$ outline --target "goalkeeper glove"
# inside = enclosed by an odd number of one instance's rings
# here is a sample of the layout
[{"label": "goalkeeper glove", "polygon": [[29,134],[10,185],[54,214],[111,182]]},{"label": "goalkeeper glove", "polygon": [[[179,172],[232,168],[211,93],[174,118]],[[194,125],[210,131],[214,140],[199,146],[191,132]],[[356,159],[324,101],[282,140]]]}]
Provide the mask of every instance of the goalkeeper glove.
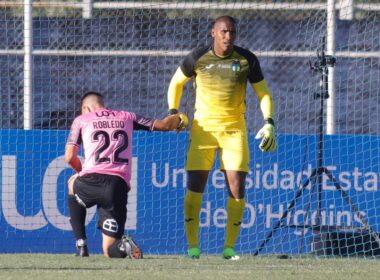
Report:
[{"label": "goalkeeper glove", "polygon": [[180,113],[179,116],[179,122],[177,128],[177,130],[183,130],[188,126],[189,122],[189,121],[186,115],[182,113]]},{"label": "goalkeeper glove", "polygon": [[275,133],[275,129],[274,122],[272,118],[269,118],[265,120],[265,125],[260,129],[255,138],[256,139],[262,139],[261,143],[260,143],[259,147],[261,151],[275,151],[276,147],[277,147]]},{"label": "goalkeeper glove", "polygon": [[[177,131],[182,130],[183,130],[188,126],[189,122],[188,118],[187,117],[184,113],[179,113],[179,122],[177,127]],[[168,110],[168,116],[178,114],[178,110],[173,108]]]}]

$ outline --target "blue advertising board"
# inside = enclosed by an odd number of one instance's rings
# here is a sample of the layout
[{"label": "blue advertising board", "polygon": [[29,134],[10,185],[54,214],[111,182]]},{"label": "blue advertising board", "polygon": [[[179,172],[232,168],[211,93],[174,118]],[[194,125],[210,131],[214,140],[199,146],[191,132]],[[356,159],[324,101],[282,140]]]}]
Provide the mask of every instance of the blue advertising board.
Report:
[{"label": "blue advertising board", "polygon": [[[374,231],[380,230],[380,218],[377,206],[380,199],[378,187],[380,137],[340,135],[325,136],[324,165],[336,179],[347,198],[338,190],[324,173],[321,177],[321,189],[317,188],[315,180],[306,185],[306,181],[317,165],[318,136],[284,135],[278,136],[278,150],[274,153],[262,153],[258,148],[258,141],[250,134],[251,163],[246,185],[246,208],[236,249],[242,253],[254,253],[279,221],[293,201],[295,206],[284,218],[260,253],[308,253],[311,249],[313,234],[309,226],[317,224],[333,227],[363,227],[363,218]],[[69,221],[66,181],[74,173],[65,162],[63,157],[67,131],[29,130],[1,130],[1,162],[0,253],[32,252],[37,253],[74,253],[74,240]],[[132,189],[129,194],[127,232],[133,235],[146,253],[157,254],[181,254],[185,252],[186,246],[183,219],[183,201],[187,177],[184,168],[188,138],[188,133],[135,132],[134,137]],[[226,221],[225,206],[227,195],[224,179],[217,162],[210,174],[201,212],[200,229],[200,246],[205,253],[219,253],[223,247]],[[91,207],[87,212],[86,228],[91,253],[101,253],[101,234],[96,228],[97,210]],[[299,191],[300,197],[294,202],[295,196]]]}]

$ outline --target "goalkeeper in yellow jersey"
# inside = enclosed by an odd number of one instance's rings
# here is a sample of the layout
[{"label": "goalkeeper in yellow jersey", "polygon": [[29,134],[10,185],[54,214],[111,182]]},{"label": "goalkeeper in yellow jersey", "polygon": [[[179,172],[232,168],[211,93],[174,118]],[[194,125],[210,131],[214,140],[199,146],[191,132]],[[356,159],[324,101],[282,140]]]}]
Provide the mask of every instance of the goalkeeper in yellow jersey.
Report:
[{"label": "goalkeeper in yellow jersey", "polygon": [[271,94],[263,76],[257,57],[248,50],[234,45],[236,34],[236,22],[231,16],[221,16],[215,20],[211,32],[214,41],[211,45],[198,48],[186,56],[172,78],[168,91],[168,98],[169,114],[177,114],[184,85],[193,77],[196,91],[195,112],[190,134],[190,142],[187,157],[186,168],[188,175],[187,191],[184,201],[184,216],[188,246],[188,257],[198,259],[200,254],[198,235],[199,227],[199,216],[202,200],[209,173],[213,165],[216,152],[219,152],[221,169],[225,176],[228,190],[226,234],[224,248],[222,254],[223,258],[231,260],[238,260],[239,258],[234,249],[241,225],[245,204],[245,182],[247,173],[249,169],[249,148],[245,120],[247,82],[252,86],[258,97],[265,124],[255,138],[262,138],[260,145],[261,151],[274,151],[276,147],[274,116],[274,107]]}]

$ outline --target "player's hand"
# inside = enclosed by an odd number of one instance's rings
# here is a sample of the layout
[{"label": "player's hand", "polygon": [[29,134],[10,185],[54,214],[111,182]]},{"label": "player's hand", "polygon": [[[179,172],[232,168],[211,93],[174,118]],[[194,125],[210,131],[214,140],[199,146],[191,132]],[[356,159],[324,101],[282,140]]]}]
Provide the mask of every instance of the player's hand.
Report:
[{"label": "player's hand", "polygon": [[179,122],[177,127],[177,131],[180,131],[186,129],[187,125],[188,127],[189,122],[188,118],[184,113],[180,113],[178,114],[179,118]]},{"label": "player's hand", "polygon": [[72,183],[79,175],[79,173],[76,173],[70,177],[68,181],[68,184]]},{"label": "player's hand", "polygon": [[259,147],[261,151],[275,151],[277,146],[275,134],[275,129],[274,125],[270,123],[266,123],[259,131],[256,136],[255,139],[262,139],[261,143],[260,143]]},{"label": "player's hand", "polygon": [[68,181],[68,182],[69,195],[74,195],[73,188],[73,186],[74,182],[79,175],[79,173],[76,173],[70,177]]}]

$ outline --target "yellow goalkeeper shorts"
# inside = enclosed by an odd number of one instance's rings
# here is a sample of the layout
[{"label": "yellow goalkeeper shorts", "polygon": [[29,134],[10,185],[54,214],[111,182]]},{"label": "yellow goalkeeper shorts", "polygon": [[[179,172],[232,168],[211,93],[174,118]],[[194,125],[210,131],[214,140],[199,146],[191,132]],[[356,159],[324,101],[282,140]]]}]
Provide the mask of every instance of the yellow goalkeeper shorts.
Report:
[{"label": "yellow goalkeeper shorts", "polygon": [[190,134],[190,142],[187,154],[186,166],[186,170],[211,170],[215,160],[216,152],[219,151],[220,165],[220,169],[225,170],[241,171],[248,172],[249,170],[249,149],[246,129],[244,129],[233,131],[206,131],[193,123]]}]

